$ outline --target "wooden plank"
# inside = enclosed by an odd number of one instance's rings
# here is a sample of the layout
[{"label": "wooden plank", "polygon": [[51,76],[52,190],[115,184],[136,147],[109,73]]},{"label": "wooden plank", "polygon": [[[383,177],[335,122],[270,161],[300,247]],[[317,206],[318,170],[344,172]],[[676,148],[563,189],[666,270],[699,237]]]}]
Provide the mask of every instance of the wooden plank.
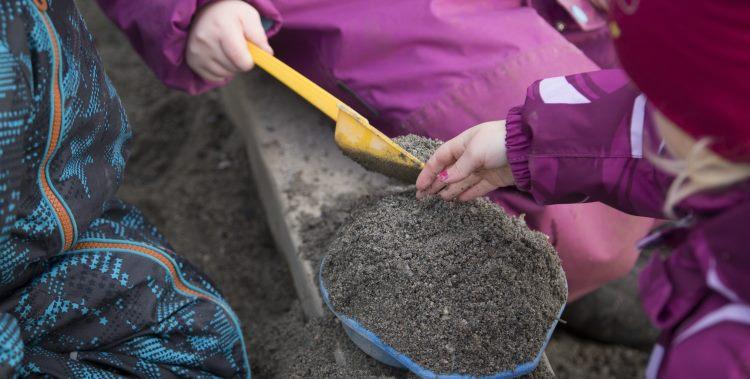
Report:
[{"label": "wooden plank", "polygon": [[364,194],[384,186],[388,180],[384,176],[366,171],[343,155],[333,142],[333,122],[289,90],[264,73],[256,71],[238,78],[221,90],[222,101],[232,121],[243,132],[255,182],[264,206],[268,223],[278,248],[283,254],[290,268],[297,293],[307,317],[319,317],[323,315],[322,301],[317,288],[317,271],[301,253],[300,217],[304,214],[320,217],[322,207],[333,204],[337,197],[349,194]]}]

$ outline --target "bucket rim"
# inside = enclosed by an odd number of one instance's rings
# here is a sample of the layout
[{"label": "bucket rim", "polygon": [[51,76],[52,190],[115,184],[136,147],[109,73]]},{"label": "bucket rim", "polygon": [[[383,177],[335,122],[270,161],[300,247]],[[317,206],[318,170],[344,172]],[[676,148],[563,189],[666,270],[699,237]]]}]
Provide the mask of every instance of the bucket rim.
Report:
[{"label": "bucket rim", "polygon": [[[533,360],[516,365],[513,369],[499,372],[493,374],[480,376],[458,373],[436,373],[420,365],[404,354],[384,342],[373,332],[369,330],[352,318],[337,312],[330,301],[330,296],[323,279],[323,271],[328,255],[325,255],[321,261],[318,274],[319,288],[324,302],[328,308],[341,322],[344,328],[359,335],[371,344],[374,349],[380,351],[400,363],[403,367],[394,366],[384,362],[362,349],[366,354],[384,364],[394,367],[407,369],[422,378],[460,379],[469,378],[494,379],[508,379],[528,374],[535,370],[541,360],[566,305],[566,301],[562,304],[556,317],[548,329],[545,340]],[[567,281],[565,281],[565,288],[567,293]],[[359,347],[357,343],[353,342]]]}]

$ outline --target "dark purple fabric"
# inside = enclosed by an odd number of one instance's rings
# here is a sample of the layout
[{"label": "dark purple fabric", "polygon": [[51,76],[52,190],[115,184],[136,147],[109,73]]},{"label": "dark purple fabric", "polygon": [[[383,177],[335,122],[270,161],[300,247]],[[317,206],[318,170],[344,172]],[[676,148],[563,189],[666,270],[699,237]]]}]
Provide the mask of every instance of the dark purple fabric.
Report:
[{"label": "dark purple fabric", "polygon": [[[541,204],[600,201],[636,215],[659,216],[671,178],[657,169],[644,157],[648,154],[663,155],[662,142],[648,115],[650,107],[641,102],[643,117],[639,119],[639,93],[619,70],[607,70],[539,81],[530,87],[524,107],[514,108],[508,115],[506,143],[512,171],[520,188],[526,190]],[[640,294],[645,308],[653,323],[663,330],[662,346],[665,350],[652,373],[664,378],[682,378],[701,373],[716,377],[740,378],[750,374],[750,344],[747,339],[750,333],[750,255],[747,248],[748,220],[750,216],[750,183],[743,183],[728,189],[695,195],[678,204],[677,213],[686,216],[681,222],[664,228],[659,239],[662,244],[640,276]]]},{"label": "dark purple fabric", "polygon": [[[532,8],[523,6],[520,0],[507,0],[488,2],[462,2],[439,0],[417,0],[398,2],[348,1],[324,0],[312,2],[308,0],[248,0],[265,19],[274,21],[270,43],[280,58],[355,108],[380,129],[391,135],[409,131],[444,139],[452,138],[455,130],[463,130],[480,122],[504,118],[508,108],[521,103],[526,88],[537,78],[595,70],[597,66],[556,30]],[[196,11],[209,0],[169,0],[147,3],[135,0],[98,0],[105,12],[126,34],[135,48],[161,80],[169,86],[193,93],[202,92],[221,84],[205,82],[190,70],[183,58],[190,23]],[[433,126],[437,123],[448,124],[445,134]],[[544,6],[566,12],[554,1]],[[599,15],[591,14],[591,20],[599,19]],[[576,40],[585,44],[585,36]],[[596,39],[606,46],[609,41]]]},{"label": "dark purple fabric", "polygon": [[597,69],[595,65],[531,8],[520,5],[520,1],[464,2],[433,0],[418,0],[395,2],[349,1],[318,1],[314,7],[304,0],[276,0],[276,5],[285,19],[280,33],[270,40],[278,57],[336,95],[359,111],[381,130],[390,135],[402,134],[407,131],[445,140],[480,122],[504,118],[508,109],[522,101],[526,88],[537,78]]},{"label": "dark purple fabric", "polygon": [[606,69],[615,68],[619,66],[609,31],[606,25],[606,15],[602,12],[598,11],[590,4],[589,0],[534,0],[530,2],[541,17],[558,30],[568,41],[572,43],[601,68]]}]

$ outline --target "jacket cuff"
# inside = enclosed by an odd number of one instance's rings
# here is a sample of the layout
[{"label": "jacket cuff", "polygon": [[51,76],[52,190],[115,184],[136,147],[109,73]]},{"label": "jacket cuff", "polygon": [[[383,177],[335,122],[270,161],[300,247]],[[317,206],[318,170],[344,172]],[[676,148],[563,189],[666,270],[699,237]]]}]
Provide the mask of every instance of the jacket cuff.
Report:
[{"label": "jacket cuff", "polygon": [[530,183],[529,156],[531,148],[532,131],[523,121],[523,107],[514,107],[509,112],[506,122],[506,146],[508,161],[517,187],[522,190],[526,191],[530,191]]}]

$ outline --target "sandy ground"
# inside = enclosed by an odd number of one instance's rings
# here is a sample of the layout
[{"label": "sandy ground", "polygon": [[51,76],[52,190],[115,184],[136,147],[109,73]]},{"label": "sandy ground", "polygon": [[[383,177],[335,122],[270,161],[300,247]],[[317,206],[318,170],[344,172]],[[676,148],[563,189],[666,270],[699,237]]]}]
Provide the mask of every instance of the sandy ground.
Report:
[{"label": "sandy ground", "polygon": [[[119,33],[101,14],[92,2],[79,2],[108,71],[124,103],[135,132],[125,183],[118,195],[139,206],[170,240],[176,251],[204,269],[217,283],[243,323],[254,377],[365,375],[401,376],[398,372],[385,369],[351,347],[340,331],[328,332],[337,326],[335,320],[307,323],[296,300],[289,272],[280,254],[276,252],[255,190],[241,138],[227,119],[215,93],[192,97],[167,89],[156,80]],[[601,345],[574,337],[565,333],[559,333],[549,347],[550,360],[559,377],[582,378],[628,378],[640,375],[647,354],[636,350]],[[366,371],[342,372],[334,367],[340,364],[372,368]],[[335,354],[319,350],[322,340],[340,347]]]}]

